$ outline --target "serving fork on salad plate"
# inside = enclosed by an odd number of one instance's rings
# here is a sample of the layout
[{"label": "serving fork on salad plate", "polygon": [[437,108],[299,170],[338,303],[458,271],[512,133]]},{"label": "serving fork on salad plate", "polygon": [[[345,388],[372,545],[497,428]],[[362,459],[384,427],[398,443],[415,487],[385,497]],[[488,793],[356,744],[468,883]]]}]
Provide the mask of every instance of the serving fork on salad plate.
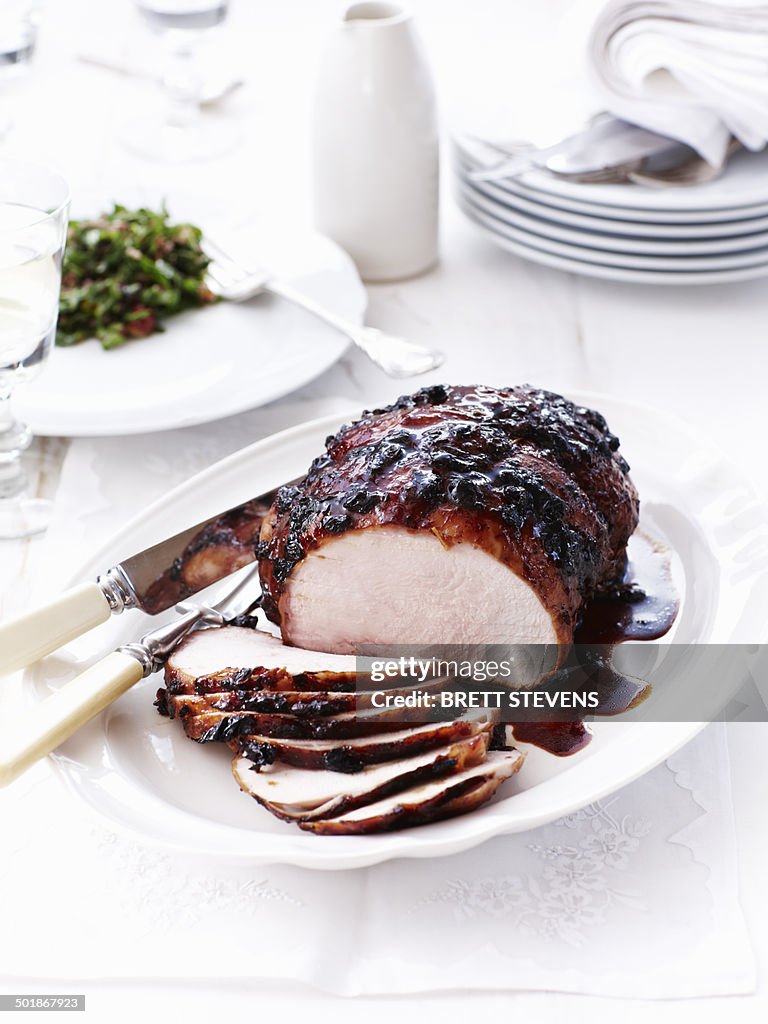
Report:
[{"label": "serving fork on salad plate", "polygon": [[226,588],[214,602],[193,605],[182,603],[176,606],[179,616],[142,636],[140,640],[122,645],[41,701],[26,710],[12,722],[6,720],[0,732],[0,786],[8,784],[38,761],[51,752],[142,679],[161,669],[177,644],[192,631],[199,628],[221,627],[234,618],[253,612],[261,597],[257,563],[250,563],[230,576]]},{"label": "serving fork on salad plate", "polygon": [[204,252],[212,260],[207,270],[207,284],[213,293],[228,301],[243,302],[264,293],[270,293],[300,307],[329,324],[350,339],[354,345],[364,352],[373,363],[393,378],[402,379],[423,374],[439,367],[444,361],[444,353],[384,332],[377,328],[358,324],[337,314],[286,282],[276,278],[263,268],[245,266],[229,255],[215,242],[205,237],[201,243]]}]

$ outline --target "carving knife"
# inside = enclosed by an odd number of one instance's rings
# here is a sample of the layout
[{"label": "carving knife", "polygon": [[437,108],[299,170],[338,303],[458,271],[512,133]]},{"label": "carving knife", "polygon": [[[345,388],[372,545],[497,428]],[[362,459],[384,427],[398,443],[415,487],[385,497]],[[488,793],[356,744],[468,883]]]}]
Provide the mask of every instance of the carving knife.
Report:
[{"label": "carving knife", "polygon": [[259,528],[277,492],[271,490],[227,511],[186,529],[126,559],[109,569],[95,581],[78,585],[43,606],[0,624],[0,676],[29,665],[127,609],[137,609],[155,616],[255,560]]}]

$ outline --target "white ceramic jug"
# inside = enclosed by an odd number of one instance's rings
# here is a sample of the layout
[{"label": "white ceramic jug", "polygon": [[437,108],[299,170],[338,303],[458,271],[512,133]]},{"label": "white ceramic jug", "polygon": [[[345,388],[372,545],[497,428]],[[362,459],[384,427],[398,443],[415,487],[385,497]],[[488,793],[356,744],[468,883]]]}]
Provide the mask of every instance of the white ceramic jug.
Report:
[{"label": "white ceramic jug", "polygon": [[410,13],[394,3],[370,2],[351,5],[330,42],[322,62],[316,97],[313,137],[314,202],[316,227],[349,251],[365,281],[384,281],[411,277],[431,267],[437,259],[438,192],[438,137],[433,86]]}]

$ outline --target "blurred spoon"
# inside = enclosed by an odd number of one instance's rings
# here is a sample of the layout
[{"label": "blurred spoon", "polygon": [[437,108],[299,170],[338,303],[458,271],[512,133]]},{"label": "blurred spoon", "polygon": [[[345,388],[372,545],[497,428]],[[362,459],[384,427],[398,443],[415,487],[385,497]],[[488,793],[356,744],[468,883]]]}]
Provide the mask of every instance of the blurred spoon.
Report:
[{"label": "blurred spoon", "polygon": [[[199,103],[201,107],[211,107],[221,102],[245,84],[245,80],[227,75],[214,75],[203,82]],[[151,71],[130,65],[120,61],[104,58],[98,55],[81,53],[78,57],[79,62],[113,72],[128,77],[156,82],[160,82],[160,77]]]},{"label": "blurred spoon", "polygon": [[646,161],[639,169],[628,171],[627,178],[633,183],[655,188],[692,186],[717,179],[724,172],[729,158],[742,147],[738,140],[732,138],[723,161],[720,165],[712,165],[697,154],[693,154],[689,159],[675,166],[654,168],[652,161]]}]

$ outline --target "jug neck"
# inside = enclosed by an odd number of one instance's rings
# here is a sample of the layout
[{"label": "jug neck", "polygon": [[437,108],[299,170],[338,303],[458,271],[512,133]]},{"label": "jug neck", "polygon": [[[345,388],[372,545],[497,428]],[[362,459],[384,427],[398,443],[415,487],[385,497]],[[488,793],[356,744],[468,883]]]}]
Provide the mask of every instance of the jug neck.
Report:
[{"label": "jug neck", "polygon": [[359,31],[370,32],[386,28],[391,28],[409,23],[412,19],[411,11],[399,4],[379,0],[370,0],[370,2],[361,2],[352,4],[345,13],[343,19],[344,24],[354,28]]}]

